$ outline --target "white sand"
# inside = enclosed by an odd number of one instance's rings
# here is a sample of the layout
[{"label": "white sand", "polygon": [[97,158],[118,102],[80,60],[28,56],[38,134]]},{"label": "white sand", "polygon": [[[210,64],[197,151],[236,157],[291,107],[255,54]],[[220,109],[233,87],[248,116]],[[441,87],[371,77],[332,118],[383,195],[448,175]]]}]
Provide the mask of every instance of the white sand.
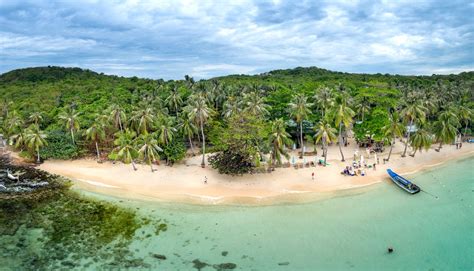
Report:
[{"label": "white sand", "polygon": [[[346,158],[346,162],[340,162],[340,154],[337,146],[331,146],[328,153],[328,167],[319,166],[299,169],[289,168],[278,168],[271,173],[254,174],[234,177],[220,174],[209,166],[201,168],[200,164],[201,156],[192,157],[181,163],[170,167],[162,165],[154,167],[158,170],[152,173],[148,165],[137,165],[138,171],[133,171],[132,166],[119,163],[105,162],[101,164],[92,159],[83,159],[71,161],[47,161],[38,168],[73,179],[75,188],[122,197],[151,200],[209,204],[231,204],[235,203],[256,204],[270,204],[276,202],[303,201],[330,194],[334,191],[362,187],[385,181],[389,183],[386,172],[386,168],[391,168],[399,174],[411,174],[430,167],[439,165],[450,160],[474,155],[474,144],[464,143],[462,149],[457,149],[454,145],[444,146],[439,153],[433,148],[427,152],[417,153],[414,158],[409,156],[402,158],[403,145],[397,141],[389,163],[383,166],[383,158],[388,157],[388,147],[383,154],[378,154],[380,162],[377,166],[377,170],[366,169],[367,176],[344,176],[340,174],[344,167],[352,163],[355,149],[355,143],[343,148]],[[358,154],[363,154],[368,164],[374,163],[374,155],[367,159],[367,153],[365,149],[360,149]],[[314,161],[316,157],[305,157],[307,161]],[[295,161],[304,162],[294,153]],[[315,175],[315,181],[310,177],[313,171]],[[204,184],[205,175],[208,179],[208,183]]]}]

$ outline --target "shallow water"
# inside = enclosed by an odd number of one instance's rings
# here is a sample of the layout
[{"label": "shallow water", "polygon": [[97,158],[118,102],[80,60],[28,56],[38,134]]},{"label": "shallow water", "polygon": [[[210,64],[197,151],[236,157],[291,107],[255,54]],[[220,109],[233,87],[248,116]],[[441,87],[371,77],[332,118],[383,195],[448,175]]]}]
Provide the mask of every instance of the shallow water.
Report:
[{"label": "shallow water", "polygon": [[[388,181],[360,190],[343,193],[336,197],[305,204],[281,205],[258,207],[214,206],[201,206],[134,201],[114,198],[83,192],[87,196],[104,199],[137,210],[138,214],[162,221],[167,224],[167,230],[155,236],[156,228],[146,225],[138,229],[128,249],[147,264],[147,268],[165,270],[196,270],[200,263],[203,270],[225,270],[222,263],[234,263],[237,270],[468,270],[474,269],[474,177],[472,173],[474,158],[446,164],[435,170],[425,172],[409,177],[417,184],[432,195],[425,193],[409,195]],[[158,259],[153,254],[166,255],[166,260]],[[391,254],[385,252],[390,245],[395,251]]]}]

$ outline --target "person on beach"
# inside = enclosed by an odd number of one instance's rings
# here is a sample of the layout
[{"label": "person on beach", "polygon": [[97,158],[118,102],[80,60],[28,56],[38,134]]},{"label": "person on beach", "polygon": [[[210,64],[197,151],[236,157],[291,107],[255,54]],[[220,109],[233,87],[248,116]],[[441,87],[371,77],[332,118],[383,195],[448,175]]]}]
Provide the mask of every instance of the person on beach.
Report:
[{"label": "person on beach", "polygon": [[373,165],[373,169],[375,172],[376,168],[376,163],[374,163]]},{"label": "person on beach", "polygon": [[208,180],[206,175],[205,177],[204,184],[207,184],[207,180]]},{"label": "person on beach", "polygon": [[312,172],[312,180],[314,180],[314,176],[315,176],[314,172]]}]

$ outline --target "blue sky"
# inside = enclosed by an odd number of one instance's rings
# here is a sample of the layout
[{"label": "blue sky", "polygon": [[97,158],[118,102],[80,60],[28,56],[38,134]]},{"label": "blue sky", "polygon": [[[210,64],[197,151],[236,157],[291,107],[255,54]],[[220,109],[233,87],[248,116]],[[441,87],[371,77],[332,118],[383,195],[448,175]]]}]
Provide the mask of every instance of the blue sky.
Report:
[{"label": "blue sky", "polygon": [[120,1],[38,0],[28,1],[0,0],[0,73],[23,67],[54,65],[81,67],[108,74],[154,78],[181,79],[185,74],[200,78],[231,74],[254,74],[276,69],[304,66],[316,66],[337,71],[375,73],[422,74],[443,74],[474,70],[474,2],[467,0],[425,1],[421,0],[347,1],[285,1],[281,0],[265,1],[240,0],[232,1],[183,0],[167,1]]}]

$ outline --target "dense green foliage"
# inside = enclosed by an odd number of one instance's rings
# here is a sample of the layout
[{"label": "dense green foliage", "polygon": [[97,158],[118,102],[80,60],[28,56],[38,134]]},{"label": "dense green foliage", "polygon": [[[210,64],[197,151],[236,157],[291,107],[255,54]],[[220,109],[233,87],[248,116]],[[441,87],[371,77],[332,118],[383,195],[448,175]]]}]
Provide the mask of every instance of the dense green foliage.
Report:
[{"label": "dense green foliage", "polygon": [[48,133],[48,137],[47,139],[48,145],[42,149],[42,157],[45,159],[61,159],[66,160],[75,158],[79,156],[79,150],[76,145],[72,144],[70,136],[63,131],[59,130],[53,130]]},{"label": "dense green foliage", "polygon": [[[393,121],[415,129],[407,131],[406,147],[412,142],[411,137],[417,127],[421,127],[441,145],[452,141],[457,134],[467,135],[472,129],[474,81],[474,72],[466,72],[456,75],[410,76],[372,74],[353,74],[330,71],[313,67],[273,71],[254,76],[234,75],[196,82],[187,75],[184,80],[167,81],[110,76],[76,68],[44,67],[16,70],[0,75],[1,112],[0,125],[3,133],[17,148],[28,151],[32,157],[41,155],[46,158],[71,158],[81,153],[103,157],[111,157],[130,163],[141,161],[151,164],[156,158],[151,144],[144,147],[141,135],[152,135],[148,142],[156,141],[163,151],[158,154],[173,163],[183,158],[182,144],[186,144],[194,154],[201,152],[203,167],[205,163],[204,153],[223,152],[242,155],[241,160],[257,166],[255,154],[269,155],[272,163],[280,161],[288,141],[271,146],[271,123],[281,118],[284,123],[285,131],[279,131],[289,133],[289,138],[299,147],[321,130],[336,134],[337,140],[330,139],[323,131],[317,143],[345,142],[348,134],[353,131],[359,143],[370,144],[375,142],[391,144],[394,134],[381,129]],[[239,135],[229,136],[228,130],[232,128],[233,117],[246,113],[244,122],[256,120],[265,124],[265,133],[245,151],[236,152],[230,147]],[[65,131],[70,138],[60,137],[67,150],[59,150],[57,130]],[[25,139],[27,134],[36,141],[28,147]],[[259,126],[236,132],[251,133]],[[32,124],[37,125],[40,129],[28,129]],[[46,143],[42,144],[41,140],[44,130]],[[139,149],[150,150],[140,154]],[[395,111],[397,118],[392,117]]]}]

